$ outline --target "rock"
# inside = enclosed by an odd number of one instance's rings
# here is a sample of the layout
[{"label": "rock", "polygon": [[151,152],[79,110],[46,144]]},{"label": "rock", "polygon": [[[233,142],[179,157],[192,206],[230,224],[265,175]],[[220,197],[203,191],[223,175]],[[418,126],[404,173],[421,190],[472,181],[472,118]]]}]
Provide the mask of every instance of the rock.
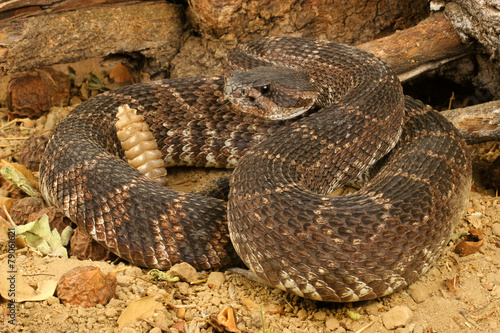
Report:
[{"label": "rock", "polygon": [[500,223],[494,223],[491,228],[492,229],[492,233],[496,236],[500,236]]},{"label": "rock", "polygon": [[90,266],[78,266],[62,275],[58,283],[56,290],[57,296],[61,301],[65,305],[69,304],[86,308],[95,306],[98,304],[106,305],[111,298],[115,296],[115,292],[117,284],[116,274],[112,272],[105,275],[98,267]]},{"label": "rock", "polygon": [[43,114],[48,112],[53,105],[68,105],[70,84],[69,78],[64,73],[48,68],[30,72],[13,77],[9,83],[8,88],[8,104],[11,111],[11,117],[21,117],[38,118]]},{"label": "rock", "polygon": [[78,226],[75,230],[70,240],[70,245],[69,254],[76,257],[81,260],[85,260],[89,259],[94,261],[113,260],[117,258],[115,254],[112,253],[107,249],[92,239],[86,232],[81,230]]},{"label": "rock", "polygon": [[207,282],[207,284],[211,289],[216,290],[226,281],[224,273],[220,272],[211,272],[208,277]]},{"label": "rock", "polygon": [[324,321],[326,318],[326,313],[323,311],[318,311],[314,313],[313,319],[315,320]]},{"label": "rock", "polygon": [[108,317],[109,318],[118,316],[118,310],[117,312],[116,308],[111,307],[111,308],[106,309],[104,313],[106,317]]},{"label": "rock", "polygon": [[148,332],[151,333],[162,333],[162,331],[159,327],[155,327],[153,328]]},{"label": "rock", "polygon": [[44,202],[42,198],[29,197],[25,197],[20,199],[13,202],[12,207],[10,211],[10,215],[17,225],[22,225],[26,224],[30,222],[29,217],[31,214],[35,213],[43,208]]},{"label": "rock", "polygon": [[190,283],[199,279],[198,274],[195,268],[190,265],[189,264],[184,262],[185,263],[180,263],[173,266],[169,271],[170,276],[175,276],[179,277],[180,280]]},{"label": "rock", "polygon": [[424,333],[424,326],[423,328],[422,324],[416,324],[413,330],[413,333]]},{"label": "rock", "polygon": [[38,171],[41,159],[46,146],[49,140],[49,138],[44,135],[35,135],[25,140],[20,152],[20,163],[27,167],[29,169],[33,171]]},{"label": "rock", "polygon": [[306,319],[308,315],[307,311],[304,309],[302,309],[298,311],[297,316],[298,319],[301,320],[301,321]]},{"label": "rock", "polygon": [[428,299],[430,295],[429,291],[422,287],[417,284],[418,285],[413,284],[408,290],[408,293],[413,299],[416,303],[421,303]]},{"label": "rock", "polygon": [[47,304],[51,306],[52,305],[59,304],[60,302],[58,298],[53,296],[51,296],[46,300],[47,302]]},{"label": "rock", "polygon": [[326,328],[332,331],[340,327],[340,323],[339,322],[336,318],[330,317],[325,322],[325,324]]},{"label": "rock", "polygon": [[403,327],[407,325],[413,314],[412,310],[406,306],[396,306],[390,310],[382,316],[382,320],[385,327],[389,330],[391,330],[399,327]]}]

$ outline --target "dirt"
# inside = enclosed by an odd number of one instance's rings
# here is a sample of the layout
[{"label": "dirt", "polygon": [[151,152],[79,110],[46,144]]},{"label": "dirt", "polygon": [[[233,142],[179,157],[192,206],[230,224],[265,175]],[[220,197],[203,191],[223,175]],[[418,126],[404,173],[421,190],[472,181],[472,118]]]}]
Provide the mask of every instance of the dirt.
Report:
[{"label": "dirt", "polygon": [[[356,303],[336,304],[310,301],[273,288],[260,285],[232,272],[197,272],[197,278],[187,281],[170,282],[153,280],[148,271],[122,262],[96,262],[42,255],[35,250],[21,249],[14,253],[18,279],[24,279],[32,287],[41,286],[43,281],[58,281],[61,275],[74,267],[90,265],[99,267],[104,273],[115,272],[117,280],[115,297],[108,304],[85,308],[63,304],[55,295],[47,295],[44,300],[20,302],[16,304],[15,325],[10,324],[8,302],[4,300],[0,331],[4,332],[153,332],[217,332],[227,308],[233,309],[236,319],[234,331],[249,332],[415,332],[500,332],[500,199],[495,191],[483,189],[480,174],[486,165],[500,154],[498,142],[471,147],[475,161],[475,180],[470,197],[467,214],[455,230],[457,235],[471,229],[481,229],[484,233],[484,243],[476,253],[463,257],[456,255],[453,250],[458,240],[452,240],[434,267],[411,286],[381,299]],[[9,123],[6,117],[7,109],[0,109],[3,124],[0,134],[0,154],[3,158],[10,157],[18,158],[18,152],[23,141],[28,136],[41,133],[50,133],[56,122],[69,112],[70,108],[53,108],[50,114],[36,120],[24,119]],[[176,169],[170,172],[169,180],[174,189],[186,191],[226,171],[215,170]],[[154,309],[152,314],[119,328],[118,319],[132,302],[148,296],[154,296]],[[8,243],[5,239],[1,245],[0,266],[8,262]]]},{"label": "dirt", "polygon": [[[111,300],[107,305],[85,308],[64,305],[54,296],[39,302],[29,301],[17,304],[16,326],[9,325],[5,316],[0,330],[11,332],[161,332],[155,326],[167,332],[177,332],[173,325],[183,321],[184,332],[217,332],[210,324],[210,317],[217,314],[227,307],[233,308],[237,319],[237,328],[244,332],[355,332],[367,327],[364,332],[499,332],[500,296],[500,274],[499,235],[493,235],[491,225],[499,223],[500,209],[500,199],[485,193],[472,192],[469,204],[469,213],[455,232],[465,231],[470,228],[481,228],[484,232],[485,243],[478,252],[466,257],[459,257],[453,253],[453,241],[431,270],[410,287],[382,299],[348,304],[331,304],[305,300],[287,293],[252,282],[234,273],[226,272],[218,274],[219,284],[203,281],[217,273],[199,272],[199,282],[153,282],[147,271],[122,262],[117,264],[101,262],[81,261],[71,258],[65,258],[42,256],[33,251],[16,255],[17,270],[33,285],[45,279],[57,280],[65,272],[74,267],[89,265],[97,266],[105,273],[115,271],[117,276],[116,298]],[[153,315],[119,330],[117,324],[118,317],[132,301],[149,295],[155,296],[157,304]],[[408,316],[401,327],[390,330],[386,328],[395,326],[401,314],[391,321],[389,317],[391,310],[398,310],[404,309]],[[455,278],[459,272],[460,277],[455,292],[445,285],[445,281]]]},{"label": "dirt", "polygon": [[[455,231],[457,234],[472,228],[483,230],[485,242],[478,252],[465,257],[459,257],[452,251],[457,241],[451,241],[447,249],[431,270],[411,286],[382,299],[348,304],[333,304],[311,301],[250,281],[233,272],[199,272],[195,283],[154,281],[146,270],[122,262],[116,263],[81,261],[74,258],[43,256],[33,250],[19,249],[15,256],[17,272],[33,287],[45,280],[57,281],[62,274],[75,266],[95,265],[105,273],[116,271],[117,282],[116,297],[106,305],[84,308],[62,304],[55,295],[41,301],[28,301],[16,304],[16,325],[9,324],[7,302],[3,302],[4,311],[0,331],[13,332],[162,332],[217,332],[217,315],[227,307],[233,308],[236,319],[236,328],[243,332],[469,332],[500,332],[499,316],[500,312],[500,200],[492,190],[484,190],[477,175],[471,194],[467,214]],[[118,319],[132,301],[151,295],[156,299],[153,315],[118,329]],[[171,174],[171,183],[176,189],[186,190],[223,171],[213,171],[188,169],[184,171],[177,170]],[[24,136],[48,129],[43,119],[36,121],[25,121],[11,125],[11,130],[4,130],[7,137]],[[15,152],[18,148],[14,143],[23,140],[14,140],[3,146],[3,155]],[[482,147],[473,150],[491,159],[491,149]],[[1,256],[3,265],[7,260],[7,253]]]}]

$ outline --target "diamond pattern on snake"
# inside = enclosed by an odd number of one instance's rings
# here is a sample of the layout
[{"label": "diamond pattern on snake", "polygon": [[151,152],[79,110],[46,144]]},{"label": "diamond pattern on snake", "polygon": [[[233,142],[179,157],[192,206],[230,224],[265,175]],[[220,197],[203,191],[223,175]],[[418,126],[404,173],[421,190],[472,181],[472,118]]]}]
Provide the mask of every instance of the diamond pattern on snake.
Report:
[{"label": "diamond pattern on snake", "polygon": [[[199,269],[223,269],[244,264],[259,281],[306,298],[335,302],[367,300],[387,295],[412,283],[427,270],[441,253],[463,213],[470,188],[471,166],[465,143],[451,124],[430,107],[405,95],[395,73],[377,57],[353,47],[328,41],[294,37],[270,37],[253,40],[239,46],[228,56],[224,76],[178,78],[133,85],[101,94],[80,105],[58,125],[43,156],[40,178],[43,195],[101,244],[124,259],[138,266],[165,269],[178,262],[187,262]],[[161,185],[165,181],[163,168],[174,166],[233,168],[228,202],[192,193],[180,193]],[[359,191],[342,196],[328,195],[335,189],[376,168],[376,173]],[[128,163],[135,164],[155,176],[151,179]],[[128,133],[128,129],[136,127],[142,134]]]}]

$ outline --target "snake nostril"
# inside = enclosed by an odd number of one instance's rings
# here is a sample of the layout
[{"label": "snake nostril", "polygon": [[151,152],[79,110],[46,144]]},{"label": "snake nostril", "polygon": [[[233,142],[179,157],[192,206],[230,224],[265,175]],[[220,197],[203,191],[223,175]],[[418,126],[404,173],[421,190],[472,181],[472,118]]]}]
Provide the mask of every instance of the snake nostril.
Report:
[{"label": "snake nostril", "polygon": [[248,98],[251,103],[254,103],[255,101],[255,97],[249,96]]}]

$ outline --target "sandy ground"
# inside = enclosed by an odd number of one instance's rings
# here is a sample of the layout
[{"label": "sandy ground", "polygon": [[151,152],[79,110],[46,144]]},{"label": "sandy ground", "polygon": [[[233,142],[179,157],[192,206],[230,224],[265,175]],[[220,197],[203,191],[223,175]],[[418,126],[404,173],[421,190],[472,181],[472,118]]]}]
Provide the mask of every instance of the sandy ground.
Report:
[{"label": "sandy ground", "polygon": [[[117,264],[102,262],[80,261],[74,258],[65,258],[42,256],[33,251],[18,250],[15,255],[15,263],[19,279],[24,279],[32,286],[40,286],[43,281],[58,281],[60,276],[73,267],[90,265],[99,267],[104,273],[115,271],[117,279],[116,297],[107,304],[89,308],[64,305],[54,295],[40,301],[28,301],[16,304],[15,326],[10,324],[8,301],[2,301],[3,310],[0,325],[1,332],[162,332],[217,332],[217,315],[228,306],[234,310],[237,329],[242,332],[429,332],[500,332],[500,200],[492,190],[484,190],[476,182],[471,193],[467,215],[456,229],[456,234],[472,228],[483,230],[485,241],[477,253],[464,257],[459,257],[452,251],[457,241],[451,241],[445,252],[431,270],[410,287],[382,299],[349,304],[333,304],[310,301],[250,281],[236,274],[228,272],[198,272],[195,283],[181,282],[156,282],[148,275],[148,271],[121,262]],[[155,296],[154,308],[149,316],[118,329],[118,318],[133,301],[148,296]],[[211,172],[190,170],[174,173],[171,182],[179,189],[185,189],[210,176]],[[7,132],[6,136],[31,134],[43,128],[43,121],[17,127],[15,135]],[[455,279],[458,274],[459,280],[455,288],[446,285],[446,280]],[[5,265],[7,261],[7,247],[3,244],[3,253],[0,265]],[[9,140],[2,149],[17,150]]]}]

